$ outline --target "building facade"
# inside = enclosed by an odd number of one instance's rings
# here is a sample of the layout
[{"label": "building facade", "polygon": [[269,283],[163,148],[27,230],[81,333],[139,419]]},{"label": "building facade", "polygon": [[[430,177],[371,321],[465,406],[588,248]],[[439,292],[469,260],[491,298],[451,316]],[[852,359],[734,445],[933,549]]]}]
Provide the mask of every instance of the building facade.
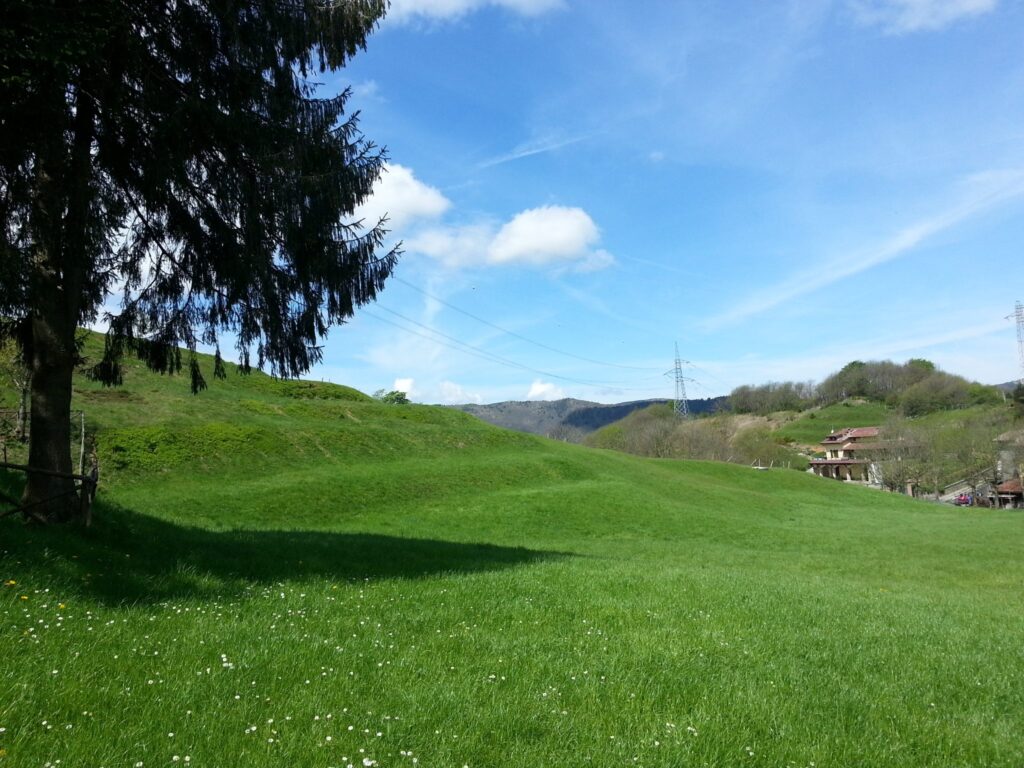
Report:
[{"label": "building facade", "polygon": [[876,427],[859,427],[844,429],[832,432],[820,442],[826,457],[810,459],[809,471],[819,476],[849,482],[854,482],[877,486],[881,486],[881,476],[877,465],[865,455],[872,449],[877,448],[880,429]]}]

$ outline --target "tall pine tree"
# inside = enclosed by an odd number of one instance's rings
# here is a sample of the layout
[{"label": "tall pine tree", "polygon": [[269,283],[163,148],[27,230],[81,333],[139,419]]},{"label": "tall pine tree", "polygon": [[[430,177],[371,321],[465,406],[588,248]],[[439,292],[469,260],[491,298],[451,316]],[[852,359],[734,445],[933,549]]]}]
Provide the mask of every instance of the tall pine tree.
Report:
[{"label": "tall pine tree", "polygon": [[[313,78],[340,68],[360,50],[386,10],[387,0],[0,0],[0,232],[0,310],[31,371],[30,466],[70,473],[70,411],[72,373],[77,363],[76,329],[106,313],[109,325],[104,355],[91,370],[104,383],[118,384],[122,355],[135,353],[154,370],[171,373],[184,367],[179,349],[184,346],[193,392],[206,386],[195,360],[197,344],[215,345],[224,331],[234,334],[243,369],[253,364],[285,377],[304,373],[319,359],[318,338],[376,296],[395,265],[396,252],[382,252],[383,222],[353,222],[353,213],[380,174],[385,156],[358,131],[356,115],[344,111],[349,91],[324,96]],[[51,520],[74,517],[70,480],[30,472],[23,502],[37,504]]]}]

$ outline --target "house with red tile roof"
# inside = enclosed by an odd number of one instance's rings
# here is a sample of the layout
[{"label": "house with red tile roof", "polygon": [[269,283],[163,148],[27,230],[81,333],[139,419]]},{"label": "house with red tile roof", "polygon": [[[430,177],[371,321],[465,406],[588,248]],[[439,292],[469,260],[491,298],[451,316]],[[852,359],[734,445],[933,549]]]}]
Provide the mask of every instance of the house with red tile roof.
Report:
[{"label": "house with red tile roof", "polygon": [[856,427],[834,431],[820,442],[826,458],[810,459],[809,471],[819,476],[849,482],[855,482],[877,486],[881,486],[881,475],[877,466],[869,457],[869,452],[878,447],[879,427]]},{"label": "house with red tile roof", "polygon": [[1004,507],[1011,507],[1015,508],[1024,506],[1024,488],[1020,477],[1016,477],[999,484],[989,496],[990,500],[995,506]]}]

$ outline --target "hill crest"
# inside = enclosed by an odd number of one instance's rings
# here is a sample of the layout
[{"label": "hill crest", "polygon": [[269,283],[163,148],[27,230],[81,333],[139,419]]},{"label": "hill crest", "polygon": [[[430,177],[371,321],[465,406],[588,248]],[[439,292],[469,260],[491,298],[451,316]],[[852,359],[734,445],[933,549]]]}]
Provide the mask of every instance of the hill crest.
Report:
[{"label": "hill crest", "polygon": [[[623,418],[631,413],[654,405],[672,403],[670,399],[651,399],[605,404],[571,398],[547,401],[506,401],[488,404],[459,404],[450,407],[473,415],[488,423],[505,428],[573,442],[582,440],[586,435]],[[690,412],[696,414],[711,413],[723,406],[727,400],[726,396],[716,398],[692,399],[687,401]]]}]

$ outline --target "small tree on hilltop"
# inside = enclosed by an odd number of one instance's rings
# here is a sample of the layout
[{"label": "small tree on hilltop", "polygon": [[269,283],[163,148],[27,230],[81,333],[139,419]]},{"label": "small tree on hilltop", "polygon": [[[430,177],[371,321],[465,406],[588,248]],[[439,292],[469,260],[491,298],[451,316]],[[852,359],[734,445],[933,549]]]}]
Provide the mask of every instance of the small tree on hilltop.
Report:
[{"label": "small tree on hilltop", "polygon": [[411,403],[406,393],[398,390],[386,391],[382,389],[374,393],[374,398],[384,403],[400,405]]},{"label": "small tree on hilltop", "polygon": [[[190,349],[187,361],[193,392],[206,386],[194,353],[199,344],[215,345],[222,332],[234,334],[243,371],[253,363],[283,377],[304,373],[320,358],[319,338],[379,292],[395,264],[396,252],[378,253],[385,233],[380,222],[347,222],[380,174],[385,157],[357,131],[356,116],[344,114],[348,92],[322,96],[312,76],[341,68],[364,44],[387,7],[386,0],[309,1],[249,0],[228,3],[211,0],[55,0],[4,4],[0,58],[0,315],[14,319],[15,337],[31,373],[31,467],[70,473],[69,431],[76,328],[105,314],[109,326],[104,354],[91,373],[106,384],[120,383],[122,354],[135,353],[157,372],[174,372],[183,367],[179,347]],[[73,516],[72,481],[30,472],[24,499],[52,520]],[[218,350],[214,374],[225,374]]]}]

